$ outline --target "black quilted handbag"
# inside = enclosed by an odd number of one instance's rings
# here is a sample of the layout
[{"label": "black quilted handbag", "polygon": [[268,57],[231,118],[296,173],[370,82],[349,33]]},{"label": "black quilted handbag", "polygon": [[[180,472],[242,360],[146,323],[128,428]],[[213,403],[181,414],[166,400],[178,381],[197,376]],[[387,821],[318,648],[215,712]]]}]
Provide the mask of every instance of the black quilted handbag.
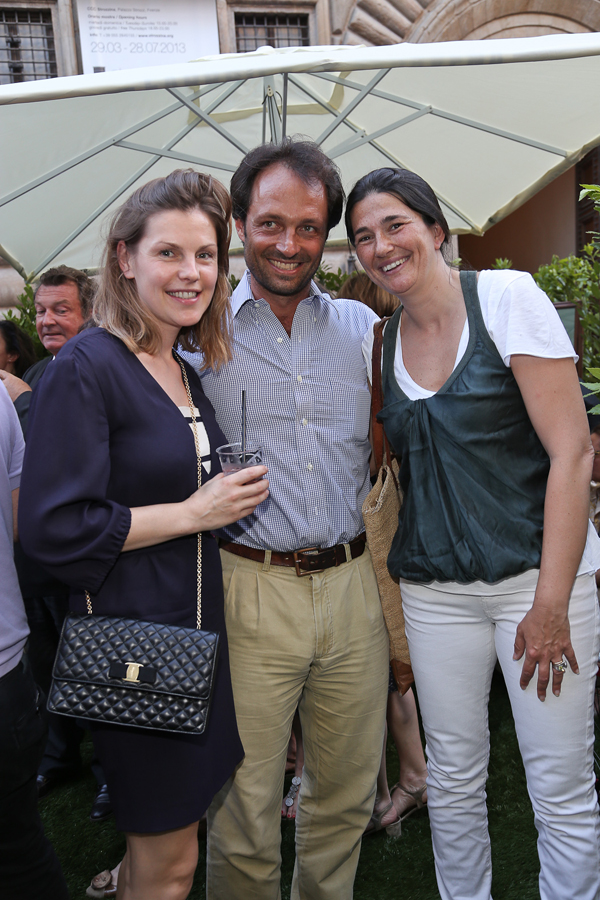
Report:
[{"label": "black quilted handbag", "polygon": [[[201,534],[198,534],[197,597],[197,625],[194,629],[123,618],[93,615],[90,594],[86,591],[87,615],[68,615],[64,623],[47,704],[50,711],[95,721],[182,733],[202,733],[205,729],[213,687],[219,642],[218,633],[201,630]],[[198,467],[198,486],[201,486],[202,466],[193,402],[184,366],[179,359],[191,412]]]}]

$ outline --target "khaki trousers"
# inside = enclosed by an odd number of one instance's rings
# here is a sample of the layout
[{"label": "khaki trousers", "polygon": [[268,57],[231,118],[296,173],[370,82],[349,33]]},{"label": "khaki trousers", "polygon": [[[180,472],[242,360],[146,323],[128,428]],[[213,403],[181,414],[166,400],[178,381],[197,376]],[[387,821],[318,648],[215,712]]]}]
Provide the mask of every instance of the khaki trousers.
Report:
[{"label": "khaki trousers", "polygon": [[257,563],[221,550],[224,578],[226,619],[234,697],[239,729],[246,756],[234,777],[215,798],[208,815],[207,900],[280,900],[281,809],[287,748],[294,712],[299,704],[305,751],[305,762],[296,821],[296,858],[291,895],[292,900],[351,900],[362,835],[373,808],[376,778],[381,759],[387,698],[389,645],[368,548],[361,557],[314,575],[297,577],[294,569]]}]

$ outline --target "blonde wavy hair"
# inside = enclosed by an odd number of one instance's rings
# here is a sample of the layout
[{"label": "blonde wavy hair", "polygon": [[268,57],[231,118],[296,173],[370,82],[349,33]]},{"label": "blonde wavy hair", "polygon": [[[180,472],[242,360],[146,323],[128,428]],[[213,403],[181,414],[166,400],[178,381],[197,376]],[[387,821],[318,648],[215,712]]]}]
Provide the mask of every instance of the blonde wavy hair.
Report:
[{"label": "blonde wavy hair", "polygon": [[366,274],[357,272],[352,274],[343,284],[337,295],[338,298],[352,299],[361,302],[369,307],[381,318],[392,315],[400,303],[398,298],[373,283]]},{"label": "blonde wavy hair", "polygon": [[117,255],[117,246],[122,240],[131,252],[143,237],[150,216],[160,212],[174,210],[188,211],[198,209],[207,216],[215,228],[218,251],[218,278],[210,305],[198,323],[181,329],[176,341],[185,350],[193,352],[201,349],[204,358],[202,368],[217,369],[231,358],[231,317],[228,280],[229,262],[228,254],[231,235],[231,200],[228,192],[220,182],[210,176],[188,169],[178,169],[164,177],[149,182],[134,192],[115,214],[111,220],[103,256],[103,267],[98,290],[94,299],[93,316],[95,323],[121,339],[132,352],[156,353],[160,345],[158,321],[140,300],[134,279],[123,278]]}]

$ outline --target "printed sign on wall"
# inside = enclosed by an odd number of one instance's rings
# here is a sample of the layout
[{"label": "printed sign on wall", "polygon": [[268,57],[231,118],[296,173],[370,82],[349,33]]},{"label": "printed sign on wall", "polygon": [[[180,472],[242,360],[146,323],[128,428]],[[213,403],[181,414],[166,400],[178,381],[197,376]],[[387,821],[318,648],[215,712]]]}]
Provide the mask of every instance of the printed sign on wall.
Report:
[{"label": "printed sign on wall", "polygon": [[114,5],[108,0],[78,0],[77,5],[83,66],[83,74],[147,66],[172,64],[219,53],[219,44],[216,7],[216,0],[163,0],[145,5],[136,0],[118,0]]}]

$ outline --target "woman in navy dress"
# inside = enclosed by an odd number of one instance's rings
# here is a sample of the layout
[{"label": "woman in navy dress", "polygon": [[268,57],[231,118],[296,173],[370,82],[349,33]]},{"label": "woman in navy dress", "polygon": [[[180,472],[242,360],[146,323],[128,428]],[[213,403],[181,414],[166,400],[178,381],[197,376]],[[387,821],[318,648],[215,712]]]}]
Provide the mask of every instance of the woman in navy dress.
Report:
[{"label": "woman in navy dress", "polygon": [[196,866],[198,821],[244,755],[235,720],[228,661],[219,552],[211,531],[246,516],[269,494],[263,466],[223,477],[214,448],[225,441],[193,368],[185,366],[196,412],[202,467],[202,487],[197,489],[197,458],[189,405],[175,346],[202,350],[206,366],[217,366],[229,358],[227,273],[231,207],[227,190],[210,178],[187,169],[149,183],[135,192],[113,218],[105,250],[104,269],[94,308],[96,326],[71,339],[48,369],[33,399],[21,493],[20,528],[22,541],[28,553],[72,587],[72,610],[85,612],[84,590],[91,592],[94,613],[193,627],[196,623],[198,531],[202,533],[202,628],[220,632],[221,640],[212,704],[205,733],[191,736],[94,723],[93,739],[106,774],[118,828],[126,832],[127,850],[119,877],[118,896],[124,900],[180,900],[188,896]]}]

